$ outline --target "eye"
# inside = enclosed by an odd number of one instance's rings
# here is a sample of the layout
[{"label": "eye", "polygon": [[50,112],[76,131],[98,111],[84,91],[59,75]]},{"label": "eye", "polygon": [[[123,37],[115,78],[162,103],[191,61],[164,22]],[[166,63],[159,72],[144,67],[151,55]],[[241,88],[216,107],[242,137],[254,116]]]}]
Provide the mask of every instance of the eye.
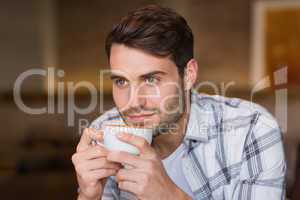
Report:
[{"label": "eye", "polygon": [[145,82],[149,84],[154,84],[158,83],[159,80],[157,80],[159,79],[153,76],[148,76],[150,77],[145,78]]},{"label": "eye", "polygon": [[124,79],[119,79],[121,78],[117,79],[116,79],[113,81],[115,85],[117,85],[119,87],[125,87],[128,83],[128,81]]}]

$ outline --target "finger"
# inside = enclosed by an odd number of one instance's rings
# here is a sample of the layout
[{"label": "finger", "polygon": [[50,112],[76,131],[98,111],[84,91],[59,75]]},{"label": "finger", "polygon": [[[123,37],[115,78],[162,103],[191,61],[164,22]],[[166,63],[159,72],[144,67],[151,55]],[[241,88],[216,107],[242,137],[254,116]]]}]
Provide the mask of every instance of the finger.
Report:
[{"label": "finger", "polygon": [[131,134],[125,133],[120,133],[118,134],[117,135],[118,139],[119,139],[134,146],[138,148],[141,154],[143,154],[152,153],[153,151],[150,145],[146,140],[147,139],[142,138],[142,137]]},{"label": "finger", "polygon": [[127,181],[131,182],[135,182],[137,183],[141,181],[142,180],[144,180],[145,173],[139,171],[133,170],[123,169],[121,169],[117,172],[116,177],[117,182]]},{"label": "finger", "polygon": [[96,140],[98,143],[103,143],[104,139],[104,134],[102,130],[97,130],[99,131],[94,130],[96,133],[95,138],[92,139]]},{"label": "finger", "polygon": [[97,158],[99,159],[90,160],[90,161],[86,163],[87,166],[87,170],[91,170],[106,169],[113,169],[117,170],[121,169],[122,166],[118,163],[114,163],[109,161],[105,158]]},{"label": "finger", "polygon": [[95,146],[94,147],[87,150],[86,152],[87,154],[85,155],[87,155],[86,159],[91,159],[89,160],[103,157],[107,157],[107,156],[109,152],[105,147],[101,146],[97,146],[99,145]]},{"label": "finger", "polygon": [[124,190],[132,193],[136,195],[140,193],[139,190],[139,185],[135,182],[126,181],[122,181],[118,183],[118,187],[122,190]]},{"label": "finger", "polygon": [[139,168],[143,166],[145,161],[140,157],[126,152],[120,151],[109,151],[107,155],[107,160],[118,163],[125,164],[132,166],[136,168]]},{"label": "finger", "polygon": [[103,141],[103,135],[102,131],[95,131],[94,129],[90,128],[86,128],[83,133],[79,142],[77,146],[77,152],[85,150],[90,146],[92,141],[95,140],[102,139]]},{"label": "finger", "polygon": [[92,139],[92,134],[95,132],[90,131],[90,129],[89,128],[85,128],[79,142],[77,146],[77,152],[85,150],[89,147],[93,138]]},{"label": "finger", "polygon": [[95,147],[90,147],[87,149],[83,151],[76,153],[76,158],[74,159],[83,160],[90,160],[103,157],[106,157],[108,153],[108,150],[103,147],[99,146],[93,146]]},{"label": "finger", "polygon": [[101,179],[106,178],[110,176],[114,176],[117,172],[117,170],[113,169],[100,169],[96,170],[90,171],[86,173],[83,175],[79,175],[81,179],[85,180],[86,181],[96,181]]}]

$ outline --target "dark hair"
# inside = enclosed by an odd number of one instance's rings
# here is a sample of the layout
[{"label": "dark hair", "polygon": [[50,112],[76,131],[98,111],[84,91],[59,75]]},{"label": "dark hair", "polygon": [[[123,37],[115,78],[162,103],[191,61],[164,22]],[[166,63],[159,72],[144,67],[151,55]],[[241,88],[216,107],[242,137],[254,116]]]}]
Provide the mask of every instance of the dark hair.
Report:
[{"label": "dark hair", "polygon": [[115,25],[106,38],[105,47],[108,58],[110,57],[111,46],[115,43],[119,44],[123,44],[129,47],[139,49],[156,56],[163,57],[169,56],[170,58],[176,65],[180,74],[183,74],[185,66],[186,66],[189,60],[193,58],[193,42],[194,44],[193,34],[185,19],[177,13],[171,9],[155,5],[150,5],[131,11],[127,16],[123,17],[119,23]]}]

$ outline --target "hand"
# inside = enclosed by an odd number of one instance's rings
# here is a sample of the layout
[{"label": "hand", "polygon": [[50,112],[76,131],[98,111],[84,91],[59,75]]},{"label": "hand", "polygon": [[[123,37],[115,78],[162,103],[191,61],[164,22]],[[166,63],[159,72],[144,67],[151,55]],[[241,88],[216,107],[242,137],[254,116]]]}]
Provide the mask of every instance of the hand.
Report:
[{"label": "hand", "polygon": [[104,147],[97,145],[95,146],[91,145],[92,140],[97,140],[101,142],[103,139],[103,132],[97,132],[92,129],[85,129],[76,150],[72,157],[72,161],[76,171],[77,179],[80,188],[80,192],[79,199],[99,199],[102,195],[104,187],[108,177],[116,174],[120,168],[120,164],[111,162],[106,159],[108,152]]},{"label": "hand", "polygon": [[136,195],[138,199],[145,200],[153,200],[162,199],[166,200],[181,199],[190,199],[187,194],[186,194],[174,184],[167,174],[162,163],[160,159],[153,148],[149,145],[145,139],[141,137],[135,136],[131,134],[121,133],[123,134],[118,134],[119,139],[136,147],[139,149],[140,153],[138,156],[130,154],[126,152],[119,152],[117,151],[108,153],[107,159],[112,162],[119,162],[119,163],[128,165],[131,167],[127,168],[120,169],[116,175],[116,179],[118,183],[119,188],[126,191],[130,192]]}]

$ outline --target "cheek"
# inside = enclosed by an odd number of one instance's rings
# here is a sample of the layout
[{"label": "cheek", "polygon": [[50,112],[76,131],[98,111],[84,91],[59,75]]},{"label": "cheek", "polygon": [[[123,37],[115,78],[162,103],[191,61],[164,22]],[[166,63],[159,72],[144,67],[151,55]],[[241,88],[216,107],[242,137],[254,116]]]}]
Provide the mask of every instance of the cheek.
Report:
[{"label": "cheek", "polygon": [[127,90],[122,90],[114,88],[113,89],[113,98],[116,105],[119,109],[126,109],[129,99],[129,96]]},{"label": "cheek", "polygon": [[158,88],[158,92],[154,93],[156,94],[152,96],[148,96],[147,101],[147,106],[145,107],[152,108],[156,108],[162,111],[165,106],[170,103],[177,99],[178,99],[178,89],[176,86],[172,85],[166,85],[162,87],[160,87]]},{"label": "cheek", "polygon": [[179,96],[180,95],[179,90],[180,90],[179,86],[171,85],[165,85],[165,86],[160,88],[160,102],[166,101],[167,99],[171,99]]}]

